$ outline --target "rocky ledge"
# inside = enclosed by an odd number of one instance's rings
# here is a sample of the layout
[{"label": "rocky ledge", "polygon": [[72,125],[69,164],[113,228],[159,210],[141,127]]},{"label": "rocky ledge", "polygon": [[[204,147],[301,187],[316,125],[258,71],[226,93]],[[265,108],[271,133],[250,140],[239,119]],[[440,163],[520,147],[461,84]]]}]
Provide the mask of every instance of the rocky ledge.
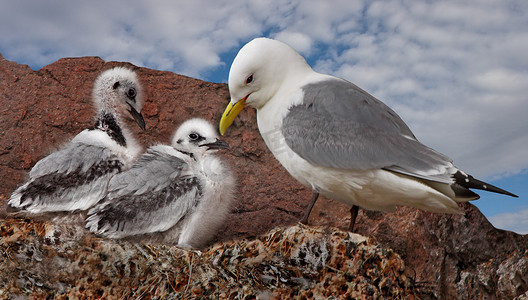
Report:
[{"label": "rocky ledge", "polygon": [[[481,299],[509,299],[528,296],[528,237],[494,228],[474,206],[468,203],[459,205],[464,215],[434,214],[403,207],[392,213],[360,211],[356,225],[356,232],[369,238],[363,241],[359,237],[341,232],[349,222],[348,207],[332,200],[322,198],[316,205],[309,221],[312,227],[297,227],[297,223],[310,200],[311,192],[292,179],[268,151],[257,130],[254,110],[245,109],[230,128],[225,138],[231,147],[224,155],[238,176],[238,199],[229,218],[216,238],[216,244],[202,253],[187,252],[161,245],[139,245],[98,239],[90,235],[82,238],[62,239],[58,245],[46,238],[46,232],[54,223],[22,219],[11,219],[5,212],[7,198],[37,161],[93,122],[91,96],[92,83],[102,71],[117,65],[130,67],[137,72],[145,88],[147,97],[143,112],[148,127],[144,133],[131,123],[130,128],[144,146],[168,142],[176,127],[190,117],[201,117],[217,123],[229,97],[226,84],[206,82],[172,73],[137,67],[127,63],[104,61],[96,57],[64,58],[37,71],[0,57],[0,178],[4,178],[0,190],[0,215],[2,219],[2,278],[0,282],[1,299],[10,293],[36,296],[87,295],[169,295],[178,291],[188,295],[234,296],[239,295],[294,295],[361,295],[365,298],[394,297]],[[294,245],[293,249],[301,249],[302,241],[308,241],[307,232],[327,244],[325,263],[315,266],[294,261],[300,254],[280,252],[271,244]],[[216,283],[226,283],[226,288],[213,293]],[[361,256],[373,254],[376,258],[360,260]],[[129,292],[110,294],[112,290]],[[247,253],[257,254],[255,259]],[[254,263],[262,259],[263,264]],[[234,263],[224,266],[227,261]]]},{"label": "rocky ledge", "polygon": [[204,297],[240,299],[301,297],[305,299],[326,298],[332,296],[350,298],[412,298],[415,292],[413,282],[404,275],[404,263],[394,251],[381,247],[374,239],[329,228],[298,226],[274,229],[257,239],[232,241],[218,243],[204,251],[189,251],[163,245],[140,244],[100,239],[88,234],[71,238],[64,238],[56,234],[64,229],[54,224],[34,222],[28,219],[9,219],[0,222],[0,297],[21,295],[37,298],[73,299],[102,297],[119,299],[130,298],[195,298]]}]

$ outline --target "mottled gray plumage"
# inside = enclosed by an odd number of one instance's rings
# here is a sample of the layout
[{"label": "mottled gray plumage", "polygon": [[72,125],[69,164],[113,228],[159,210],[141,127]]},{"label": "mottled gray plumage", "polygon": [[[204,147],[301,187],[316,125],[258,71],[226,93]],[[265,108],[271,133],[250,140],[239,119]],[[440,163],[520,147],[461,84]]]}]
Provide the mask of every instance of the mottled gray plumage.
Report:
[{"label": "mottled gray plumage", "polygon": [[68,143],[55,152],[38,161],[29,173],[27,182],[14,191],[9,200],[8,204],[16,209],[33,213],[85,210],[89,208],[105,196],[109,179],[115,174],[128,167],[140,150],[133,137],[126,129],[121,122],[123,115],[131,115],[138,123],[140,127],[144,128],[144,120],[140,113],[143,102],[143,93],[135,73],[127,69],[118,67],[103,72],[97,79],[94,85],[93,96],[97,111],[96,119],[94,126],[79,133]]},{"label": "mottled gray plumage", "polygon": [[65,148],[53,153],[37,162],[28,175],[32,178],[36,178],[50,174],[69,174],[78,171],[82,173],[86,172],[95,165],[99,165],[102,162],[118,159],[118,156],[109,149],[95,145],[86,144],[75,141],[69,144]]},{"label": "mottled gray plumage", "polygon": [[197,179],[192,175],[189,164],[178,157],[181,153],[170,146],[158,145],[148,149],[128,171],[117,175],[110,181],[108,193],[104,200],[89,212],[90,216],[87,220],[87,226],[92,230],[112,238],[122,238],[128,236],[168,230],[179,222],[189,212],[196,206],[202,189]]},{"label": "mottled gray plumage", "polygon": [[79,143],[71,143],[67,147],[48,156],[41,160],[34,166],[29,175],[32,180],[22,186],[14,192],[12,199],[20,199],[17,203],[11,201],[11,205],[15,204],[31,212],[66,211],[85,208],[78,205],[78,201],[71,201],[75,197],[82,198],[85,194],[94,199],[100,199],[104,196],[109,179],[123,168],[123,163],[118,156],[107,148]]},{"label": "mottled gray plumage", "polygon": [[206,121],[199,119],[192,119],[183,123],[176,133],[171,146],[165,145],[157,145],[149,148],[130,169],[113,177],[110,181],[107,196],[89,211],[85,226],[94,232],[110,238],[122,238],[129,237],[141,240],[158,241],[177,244],[184,247],[202,247],[210,239],[227,215],[233,197],[234,180],[230,171],[213,153],[218,149],[226,148],[227,144],[219,140],[212,126]]}]

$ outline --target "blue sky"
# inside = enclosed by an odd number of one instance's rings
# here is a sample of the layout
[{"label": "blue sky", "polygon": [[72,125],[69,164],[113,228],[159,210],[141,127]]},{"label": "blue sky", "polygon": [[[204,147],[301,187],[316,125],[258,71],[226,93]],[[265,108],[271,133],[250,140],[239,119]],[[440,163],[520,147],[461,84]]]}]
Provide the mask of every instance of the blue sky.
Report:
[{"label": "blue sky", "polygon": [[317,71],[342,77],[355,83],[392,107],[407,123],[423,143],[451,157],[456,165],[474,176],[518,194],[518,199],[482,192],[480,200],[474,202],[496,227],[528,233],[528,85],[528,2],[523,0],[439,1],[398,1],[392,0],[370,1],[285,1],[265,0],[252,3],[248,1],[105,1],[99,0],[82,2],[59,0],[54,1],[0,0],[0,52],[7,59],[38,69],[63,57],[98,56],[106,60],[128,61],[139,66],[171,71],[211,82],[226,82],[230,65],[239,48],[254,37],[267,36],[287,42],[300,52]]}]

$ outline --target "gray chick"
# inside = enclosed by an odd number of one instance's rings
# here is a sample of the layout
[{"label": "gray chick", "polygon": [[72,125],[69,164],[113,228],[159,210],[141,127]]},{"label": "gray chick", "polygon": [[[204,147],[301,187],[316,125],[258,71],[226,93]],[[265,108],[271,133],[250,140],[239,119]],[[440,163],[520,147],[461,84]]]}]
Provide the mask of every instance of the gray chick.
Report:
[{"label": "gray chick", "polygon": [[174,244],[184,248],[200,248],[205,246],[212,238],[227,216],[234,198],[235,180],[230,168],[214,154],[220,149],[225,149],[229,146],[219,138],[213,126],[205,120],[196,118],[185,121],[175,133],[171,145],[156,145],[149,148],[128,171],[118,174],[111,179],[107,196],[89,211],[86,226],[91,231],[110,238],[130,238],[143,241],[158,241]]},{"label": "gray chick", "polygon": [[145,123],[140,111],[143,105],[143,90],[134,71],[121,67],[117,67],[101,73],[95,83],[93,91],[93,99],[97,112],[94,126],[84,130],[75,136],[72,140],[57,151],[45,157],[36,163],[29,173],[27,182],[15,190],[9,199],[8,204],[19,211],[32,213],[63,212],[82,210],[86,210],[103,198],[106,194],[108,182],[113,175],[129,167],[142,150],[132,135],[123,124],[123,118],[131,116],[144,131]]}]

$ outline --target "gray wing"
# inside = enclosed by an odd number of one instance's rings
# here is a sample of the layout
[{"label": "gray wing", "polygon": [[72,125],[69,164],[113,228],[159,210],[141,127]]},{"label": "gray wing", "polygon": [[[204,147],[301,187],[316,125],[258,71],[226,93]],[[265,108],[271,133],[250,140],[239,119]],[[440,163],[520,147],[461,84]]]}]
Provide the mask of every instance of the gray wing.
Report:
[{"label": "gray wing", "polygon": [[336,78],[334,79],[309,84],[303,87],[303,104],[311,109],[315,113],[326,115],[330,115],[339,120],[347,120],[362,125],[375,127],[387,132],[399,133],[410,137],[415,138],[414,134],[400,117],[389,107],[368,93],[352,83],[341,79]]},{"label": "gray wing", "polygon": [[53,173],[58,173],[69,174],[76,171],[85,172],[93,166],[102,161],[118,157],[108,148],[82,143],[70,143],[68,146],[45,157],[36,163],[29,174],[30,179],[32,179]]},{"label": "gray wing", "polygon": [[447,157],[420,143],[400,117],[383,103],[351,83],[336,79],[308,85],[303,88],[304,95],[302,104],[290,108],[289,112],[283,120],[281,129],[287,145],[297,154],[311,163],[332,168],[361,170],[382,168],[396,172],[425,179],[447,183],[451,182],[449,175],[445,174],[445,168],[451,166],[451,160]]},{"label": "gray wing", "polygon": [[128,236],[163,231],[172,227],[188,214],[197,204],[200,199],[202,190],[198,178],[189,172],[188,166],[183,160],[166,153],[149,149],[128,171],[118,174],[111,179],[109,186],[109,192],[106,198],[90,210],[86,227],[92,231],[113,238],[120,238]]},{"label": "gray wing", "polygon": [[83,210],[88,208],[104,196],[109,179],[123,168],[123,163],[116,154],[107,148],[81,143],[71,143],[66,147],[51,154],[37,162],[30,172],[28,181],[14,192],[9,201],[10,206],[25,209],[32,212]]}]

